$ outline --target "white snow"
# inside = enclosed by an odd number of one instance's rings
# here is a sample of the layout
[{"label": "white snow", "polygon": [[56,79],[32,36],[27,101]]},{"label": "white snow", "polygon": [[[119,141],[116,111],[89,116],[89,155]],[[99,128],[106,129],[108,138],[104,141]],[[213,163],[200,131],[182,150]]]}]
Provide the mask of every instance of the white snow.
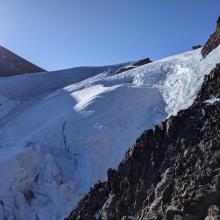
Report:
[{"label": "white snow", "polygon": [[[80,199],[97,180],[104,180],[107,169],[111,167],[116,167],[123,157],[128,148],[145,129],[150,128],[182,109],[189,107],[193,102],[197,92],[200,88],[205,74],[208,74],[215,65],[220,62],[220,46],[202,60],[199,50],[185,53],[174,56],[133,69],[116,75],[117,70],[125,65],[132,65],[130,63],[104,67],[83,67],[67,70],[53,72],[22,75],[6,78],[0,78],[0,176],[0,220],[4,217],[22,220],[30,219],[47,220],[60,220],[67,216]],[[26,194],[32,190],[34,196],[28,199]]]},{"label": "white snow", "polygon": [[214,96],[210,96],[210,98],[204,102],[210,105],[214,104],[215,102],[219,102],[220,100],[220,98],[218,98]]},{"label": "white snow", "polygon": [[99,220],[100,216],[100,210],[98,210],[95,215],[96,220]]}]

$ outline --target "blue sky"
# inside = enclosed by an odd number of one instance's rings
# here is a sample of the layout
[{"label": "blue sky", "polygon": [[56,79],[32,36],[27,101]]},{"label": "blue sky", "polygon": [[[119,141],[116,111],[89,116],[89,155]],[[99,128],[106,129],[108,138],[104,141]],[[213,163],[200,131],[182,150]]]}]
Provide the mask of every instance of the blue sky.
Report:
[{"label": "blue sky", "polygon": [[220,13],[220,0],[110,0],[0,0],[0,44],[40,66],[49,70],[53,70],[85,65],[102,65],[118,63],[148,57],[154,60],[170,55],[186,51],[191,49],[192,45],[199,44],[203,44],[214,30],[216,20]]}]

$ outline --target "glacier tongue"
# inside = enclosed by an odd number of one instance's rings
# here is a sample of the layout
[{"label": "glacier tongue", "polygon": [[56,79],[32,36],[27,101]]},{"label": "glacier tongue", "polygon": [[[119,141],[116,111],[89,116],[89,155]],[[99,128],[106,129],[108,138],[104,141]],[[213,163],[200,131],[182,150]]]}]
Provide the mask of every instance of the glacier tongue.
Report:
[{"label": "glacier tongue", "polygon": [[62,219],[67,216],[79,200],[97,180],[104,180],[107,168],[116,167],[128,148],[145,129],[150,128],[182,109],[189,107],[192,103],[202,83],[204,75],[209,73],[220,60],[220,47],[213,50],[204,60],[200,54],[200,49],[170,57],[118,74],[114,74],[120,66],[111,66],[103,68],[80,68],[71,71],[67,70],[50,73],[44,73],[25,75],[0,79],[0,161],[0,186],[0,219],[7,218],[23,220],[30,219],[49,220]]}]

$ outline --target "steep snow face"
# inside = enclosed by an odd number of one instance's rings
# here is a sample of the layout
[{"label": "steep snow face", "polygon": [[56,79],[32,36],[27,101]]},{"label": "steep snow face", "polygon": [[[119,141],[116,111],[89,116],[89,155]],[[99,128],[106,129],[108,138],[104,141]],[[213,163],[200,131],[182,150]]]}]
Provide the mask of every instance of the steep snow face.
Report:
[{"label": "steep snow face", "polygon": [[204,75],[209,73],[216,64],[220,62],[220,47],[213,50],[204,60],[200,54],[200,49],[171,57],[136,68],[119,74],[115,74],[123,65],[94,68],[80,68],[56,72],[25,75],[0,79],[0,127],[0,173],[1,177],[0,182],[1,187],[0,192],[0,220],[4,216],[21,220],[27,219],[48,220],[62,219],[67,216],[79,200],[97,180],[104,180],[107,168],[116,167],[128,148],[145,129],[150,128],[159,123],[170,115],[175,114],[181,109],[189,107],[192,103],[202,83]]},{"label": "steep snow face", "polygon": [[201,56],[201,49],[170,57],[153,63],[148,65],[146,69],[145,68],[135,76],[134,83],[138,85],[149,86],[157,87],[160,91],[166,103],[165,111],[170,115],[175,115],[179,110],[187,108],[194,102],[195,96],[200,88],[205,74],[209,74],[210,72],[215,66],[219,61],[220,47],[219,47],[209,54],[205,60]]}]

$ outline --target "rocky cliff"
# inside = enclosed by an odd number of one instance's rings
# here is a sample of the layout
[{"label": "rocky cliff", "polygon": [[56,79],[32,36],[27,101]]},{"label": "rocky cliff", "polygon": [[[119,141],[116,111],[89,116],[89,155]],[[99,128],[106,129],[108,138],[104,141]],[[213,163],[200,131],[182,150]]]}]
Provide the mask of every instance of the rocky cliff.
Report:
[{"label": "rocky cliff", "polygon": [[16,75],[24,73],[28,73],[41,72],[45,71],[45,70],[33,64],[19,56],[10,51],[5,48],[1,46],[0,47],[0,77],[4,77],[9,76]]},{"label": "rocky cliff", "polygon": [[220,16],[217,21],[216,29],[215,31],[210,37],[202,49],[202,51],[201,52],[203,57],[205,57],[214,49],[220,44]]}]

